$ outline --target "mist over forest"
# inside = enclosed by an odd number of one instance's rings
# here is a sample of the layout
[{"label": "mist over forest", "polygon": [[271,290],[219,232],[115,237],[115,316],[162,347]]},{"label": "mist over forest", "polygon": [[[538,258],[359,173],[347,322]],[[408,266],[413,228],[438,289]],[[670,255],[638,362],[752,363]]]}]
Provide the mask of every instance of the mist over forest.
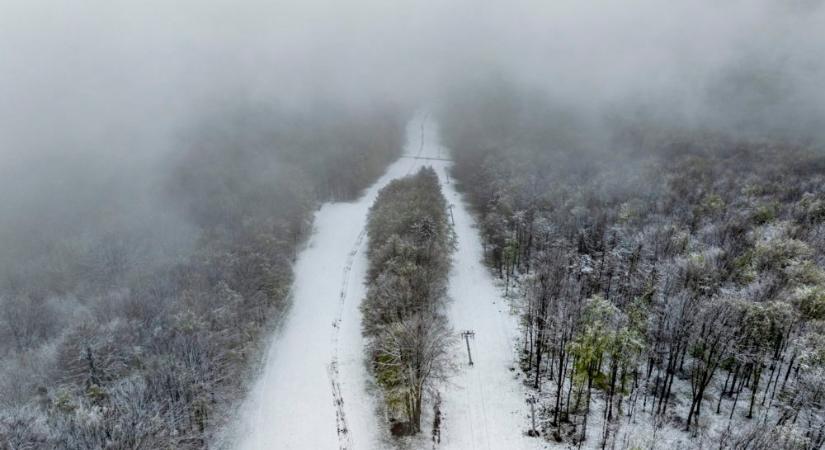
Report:
[{"label": "mist over forest", "polygon": [[[451,356],[461,327],[450,314],[450,274],[470,265],[449,228],[444,206],[466,201],[482,248],[482,262],[515,317],[513,368],[521,394],[536,396],[542,430],[512,430],[548,445],[624,448],[703,448],[712,443],[729,448],[822,448],[825,431],[825,339],[825,191],[825,5],[821,0],[575,1],[292,1],[235,0],[126,1],[0,0],[0,449],[71,448],[235,448],[235,424],[290,314],[300,315],[296,270],[319,234],[329,208],[378,199],[363,224],[370,260],[363,298],[347,299],[361,318],[363,365],[376,393],[376,427],[389,436],[377,448],[423,448],[416,435],[441,436],[441,398],[451,407],[444,383],[457,368]],[[410,175],[395,167],[412,155],[435,167],[393,183],[385,174]],[[409,357],[425,345],[436,349],[429,359]],[[326,276],[338,283],[341,269],[332,263]],[[628,405],[641,408],[637,429]],[[419,376],[424,361],[437,377]],[[711,418],[729,405],[729,420]],[[395,365],[419,374],[406,380]]]}]

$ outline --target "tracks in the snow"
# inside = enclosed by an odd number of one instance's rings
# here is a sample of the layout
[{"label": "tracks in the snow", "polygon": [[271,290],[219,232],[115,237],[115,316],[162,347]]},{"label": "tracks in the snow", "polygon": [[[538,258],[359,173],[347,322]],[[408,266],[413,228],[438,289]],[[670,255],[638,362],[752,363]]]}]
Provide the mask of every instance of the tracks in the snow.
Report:
[{"label": "tracks in the snow", "polygon": [[[339,294],[337,309],[332,325],[333,329],[332,336],[332,354],[327,369],[336,416],[336,425],[339,444],[339,450],[349,450],[353,449],[352,439],[346,418],[343,395],[340,383],[339,362],[338,354],[340,329],[342,322],[353,265],[358,254],[364,244],[367,233],[366,226],[359,234],[352,248],[347,257],[343,272],[341,288]],[[424,135],[425,129],[423,121],[421,127],[421,142],[417,153],[406,174],[410,175],[415,168],[420,165],[416,160],[422,158],[424,146]]]},{"label": "tracks in the snow", "polygon": [[347,424],[344,406],[344,400],[339,380],[339,365],[338,358],[339,336],[350,279],[353,264],[366,236],[366,228],[360,232],[352,249],[348,255],[343,271],[343,275],[336,314],[333,322],[332,345],[333,350],[328,368],[328,372],[336,415],[336,421],[339,444],[339,450],[345,450],[352,449],[352,441]]},{"label": "tracks in the snow", "polygon": [[333,398],[333,402],[336,412],[336,420],[337,432],[339,443],[339,449],[343,450],[352,449],[352,444],[351,439],[347,425],[344,409],[344,400],[341,391],[340,383],[338,381],[338,368],[337,361],[333,360],[328,367],[328,372],[330,380]]}]

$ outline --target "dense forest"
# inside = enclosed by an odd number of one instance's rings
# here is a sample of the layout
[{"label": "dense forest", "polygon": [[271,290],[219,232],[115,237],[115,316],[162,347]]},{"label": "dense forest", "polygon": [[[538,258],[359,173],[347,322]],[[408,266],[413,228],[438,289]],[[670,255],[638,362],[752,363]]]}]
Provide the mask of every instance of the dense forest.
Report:
[{"label": "dense forest", "polygon": [[[439,383],[444,380],[452,363],[450,349],[454,336],[445,315],[447,281],[453,247],[453,233],[447,218],[447,203],[441,192],[437,174],[431,167],[424,167],[416,174],[394,180],[381,190],[369,214],[367,228],[369,240],[368,253],[367,296],[361,305],[364,335],[369,339],[368,355],[373,375],[381,390],[394,435],[416,434],[422,430],[421,418],[425,397],[437,400]],[[438,433],[439,424],[435,422],[432,433]],[[436,400],[433,408],[439,408]],[[437,412],[434,420],[440,420]]]},{"label": "dense forest", "polygon": [[477,211],[488,263],[516,304],[521,323],[519,354],[526,385],[539,397],[540,435],[554,442],[605,448],[646,448],[667,443],[685,448],[755,448],[818,449],[825,443],[825,183],[825,152],[809,143],[710,128],[666,126],[652,116],[629,114],[594,118],[541,95],[499,85],[484,92],[457,93],[439,111],[443,138],[455,157],[454,176]]},{"label": "dense forest", "polygon": [[[41,212],[30,214],[16,226],[3,229],[0,275],[0,449],[56,448],[65,449],[118,448],[201,448],[232,416],[227,413],[241,398],[266,333],[288,308],[293,258],[311,229],[313,212],[321,201],[354,199],[401,153],[405,116],[395,107],[355,108],[321,105],[299,111],[260,106],[237,107],[203,119],[185,132],[171,169],[149,193],[122,195],[135,190],[130,173],[109,174],[113,192],[94,191],[81,198],[75,191],[70,208],[50,208],[46,198]],[[140,198],[144,203],[123,201]]]}]

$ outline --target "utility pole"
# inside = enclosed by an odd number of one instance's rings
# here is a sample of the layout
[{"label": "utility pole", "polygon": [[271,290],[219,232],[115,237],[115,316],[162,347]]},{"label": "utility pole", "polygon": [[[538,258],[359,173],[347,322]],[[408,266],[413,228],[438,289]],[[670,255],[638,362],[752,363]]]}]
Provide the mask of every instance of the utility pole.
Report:
[{"label": "utility pole", "polygon": [[474,338],[475,332],[472,330],[466,330],[462,332],[461,331],[461,335],[465,340],[468,354],[469,364],[471,366],[473,366],[473,364],[470,347],[469,340],[471,337]]},{"label": "utility pole", "polygon": [[450,212],[451,221],[452,225],[455,225],[453,211],[454,204],[450,204],[449,203],[448,208]]},{"label": "utility pole", "polygon": [[529,405],[530,403],[531,415],[531,421],[532,427],[528,434],[528,435],[533,436],[538,436],[539,434],[536,428],[535,409],[535,405],[538,401],[536,397],[531,395],[526,400]]}]

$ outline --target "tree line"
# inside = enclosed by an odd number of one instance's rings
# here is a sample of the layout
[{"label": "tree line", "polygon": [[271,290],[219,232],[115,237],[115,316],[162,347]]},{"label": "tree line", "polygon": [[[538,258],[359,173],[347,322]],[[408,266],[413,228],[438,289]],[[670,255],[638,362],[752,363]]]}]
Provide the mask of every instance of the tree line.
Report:
[{"label": "tree line", "polygon": [[404,115],[395,108],[351,109],[327,106],[301,111],[246,105],[205,118],[181,138],[182,150],[169,157],[169,170],[151,207],[143,208],[137,221],[122,197],[100,194],[73,206],[85,212],[75,228],[39,227],[2,232],[5,253],[0,270],[0,449],[204,448],[229,419],[231,409],[244,395],[247,375],[260,354],[263,338],[288,306],[293,258],[311,228],[312,214],[321,201],[352,199],[375,180],[401,151],[404,135]]},{"label": "tree line", "polygon": [[[543,437],[561,442],[616,448],[662,444],[661,439],[684,439],[696,448],[820,448],[825,442],[825,346],[825,155],[812,143],[737,135],[729,130],[694,129],[662,124],[648,118],[607,117],[596,121],[539,96],[501,85],[482,95],[456,95],[441,111],[442,134],[456,161],[454,175],[479,215],[486,260],[517,302],[521,323],[521,365],[531,388],[539,393]],[[625,441],[641,423],[650,426]]]},{"label": "tree line", "polygon": [[426,397],[437,398],[437,381],[444,378],[450,365],[449,348],[454,338],[445,315],[446,289],[454,242],[452,229],[447,221],[446,201],[441,192],[437,175],[431,167],[425,167],[416,174],[393,181],[380,191],[368,217],[368,251],[369,267],[367,277],[368,293],[361,306],[364,335],[368,337],[368,353],[371,370],[381,390],[393,435],[415,434],[421,431],[422,410]]}]

